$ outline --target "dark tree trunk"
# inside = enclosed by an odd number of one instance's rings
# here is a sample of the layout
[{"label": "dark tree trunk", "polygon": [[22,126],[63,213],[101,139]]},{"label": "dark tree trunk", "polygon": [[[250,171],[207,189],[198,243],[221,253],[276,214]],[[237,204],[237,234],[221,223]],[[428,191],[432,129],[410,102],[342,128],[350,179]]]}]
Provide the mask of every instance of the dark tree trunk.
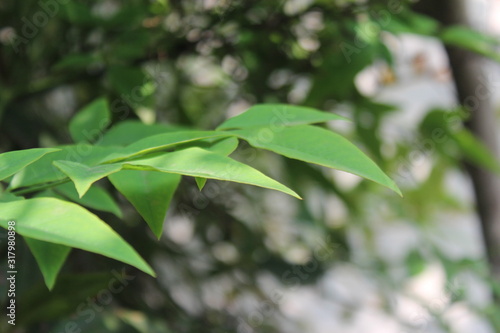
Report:
[{"label": "dark tree trunk", "polygon": [[[447,50],[451,68],[453,73],[459,101],[469,110],[470,116],[465,124],[498,158],[499,154],[497,132],[498,123],[491,100],[491,87],[487,87],[489,79],[485,67],[487,60],[480,56],[458,48],[448,47]],[[484,169],[467,163],[467,170],[473,182],[475,193],[477,209],[481,222],[486,251],[490,264],[492,273],[496,280],[500,280],[500,177]],[[434,1],[422,1],[420,7],[446,25],[457,24],[466,25],[474,29],[480,28],[471,23],[471,17],[466,8],[467,0],[450,0]]]}]

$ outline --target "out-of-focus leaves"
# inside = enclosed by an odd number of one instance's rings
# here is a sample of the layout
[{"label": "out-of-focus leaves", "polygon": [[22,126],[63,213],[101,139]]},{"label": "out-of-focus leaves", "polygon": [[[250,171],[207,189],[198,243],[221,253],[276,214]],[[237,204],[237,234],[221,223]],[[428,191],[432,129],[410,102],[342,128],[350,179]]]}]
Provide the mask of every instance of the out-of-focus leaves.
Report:
[{"label": "out-of-focus leaves", "polygon": [[[422,133],[427,139],[426,145],[435,150],[435,148],[445,156],[453,158],[463,158],[477,165],[496,173],[500,173],[500,163],[491,151],[480,141],[472,135],[472,133],[462,126],[454,126],[461,125],[460,121],[464,116],[458,112],[449,112],[441,110],[435,110],[428,113],[420,125],[420,129]],[[461,156],[455,156],[457,152]]]},{"label": "out-of-focus leaves", "polygon": [[147,97],[143,92],[142,87],[149,81],[146,75],[142,69],[138,67],[131,67],[120,65],[116,65],[108,67],[107,78],[110,85],[116,92],[120,94],[124,100],[135,108],[139,105],[143,105]]},{"label": "out-of-focus leaves", "polygon": [[95,54],[70,54],[65,57],[55,64],[52,68],[55,71],[84,71],[89,69],[89,67],[98,64],[100,64],[103,60],[99,55]]},{"label": "out-of-focus leaves", "polygon": [[77,142],[92,142],[99,138],[110,123],[111,119],[111,114],[106,99],[100,98],[86,106],[73,117],[69,125],[69,130],[74,141]]},{"label": "out-of-focus leaves", "polygon": [[397,34],[407,33],[434,36],[437,32],[440,26],[439,22],[427,16],[422,15],[411,11],[405,11],[399,14],[391,16],[386,25],[384,25],[384,29]]},{"label": "out-of-focus leaves", "polygon": [[406,264],[408,272],[410,276],[414,276],[419,274],[424,271],[427,265],[427,262],[418,251],[412,251],[407,255],[406,260]]},{"label": "out-of-focus leaves", "polygon": [[483,167],[493,172],[500,174],[500,163],[491,151],[469,131],[465,129],[461,129],[463,130],[458,131],[451,136],[456,143],[466,159],[475,164]]},{"label": "out-of-focus leaves", "polygon": [[500,41],[496,38],[463,26],[452,26],[444,29],[439,35],[440,39],[446,44],[463,48],[490,58],[496,61],[500,62],[500,54],[498,51],[498,46],[500,45]]}]

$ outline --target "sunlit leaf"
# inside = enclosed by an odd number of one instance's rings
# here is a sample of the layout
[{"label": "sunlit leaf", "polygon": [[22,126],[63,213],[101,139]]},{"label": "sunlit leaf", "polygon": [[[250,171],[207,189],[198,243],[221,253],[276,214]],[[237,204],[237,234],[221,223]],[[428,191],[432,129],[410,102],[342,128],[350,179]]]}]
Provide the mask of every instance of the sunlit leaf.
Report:
[{"label": "sunlit leaf", "polygon": [[228,157],[198,148],[189,148],[184,150],[163,154],[159,156],[124,162],[124,168],[144,170],[156,170],[171,173],[175,173],[183,175],[236,182],[253,185],[276,190],[300,198],[298,194],[285,186],[261,173],[261,172],[245,164],[236,161]]},{"label": "sunlit leaf", "polygon": [[43,241],[81,249],[103,255],[134,266],[152,276],[156,275],[149,265],[138,255],[136,251],[105,223],[93,214],[76,204],[53,198],[35,198],[26,200],[4,203],[0,203],[0,210],[2,214],[0,218],[0,226],[7,228],[7,223],[12,220],[16,221],[16,231],[20,235]]},{"label": "sunlit leaf", "polygon": [[319,127],[307,125],[288,127],[282,129],[281,131],[273,132],[266,128],[254,128],[234,131],[232,132],[249,142],[252,146],[273,151],[284,156],[352,173],[385,186],[400,194],[402,194],[397,186],[375,163],[353,144],[339,134]]},{"label": "sunlit leaf", "polygon": [[80,197],[80,198],[84,196],[87,191],[94,182],[120,170],[121,170],[121,165],[117,164],[110,164],[100,165],[92,167],[79,163],[72,162],[68,161],[53,161],[54,165],[67,175],[74,183]]}]

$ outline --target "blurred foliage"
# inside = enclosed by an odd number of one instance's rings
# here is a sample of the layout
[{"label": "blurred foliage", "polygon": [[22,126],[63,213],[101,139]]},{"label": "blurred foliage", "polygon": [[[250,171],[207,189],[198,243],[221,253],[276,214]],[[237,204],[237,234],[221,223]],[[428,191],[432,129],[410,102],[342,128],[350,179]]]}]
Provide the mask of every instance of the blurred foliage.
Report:
[{"label": "blurred foliage", "polygon": [[[256,103],[288,103],[305,105],[341,114],[353,120],[353,127],[343,128],[343,134],[353,140],[400,183],[405,196],[404,200],[364,180],[345,185],[339,174],[243,146],[231,155],[300,190],[308,200],[293,202],[272,193],[209,180],[201,193],[194,181],[183,180],[173,201],[163,235],[159,242],[123,197],[113,192],[122,207],[124,220],[110,213],[91,210],[111,224],[159,273],[156,279],[129,268],[123,273],[135,277],[122,291],[106,296],[111,271],[122,272],[122,263],[94,255],[73,250],[52,293],[44,289],[42,276],[25,245],[18,249],[18,264],[24,267],[18,276],[19,308],[30,312],[20,313],[18,327],[1,327],[2,332],[70,332],[76,328],[84,332],[248,332],[250,326],[259,332],[292,332],[301,328],[280,311],[279,291],[317,282],[329,268],[348,265],[366,273],[380,289],[381,305],[397,319],[397,303],[391,301],[395,291],[403,290],[408,280],[437,262],[445,270],[447,282],[468,273],[490,282],[485,262],[476,258],[452,258],[434,235],[440,222],[474,210],[471,204],[446,187],[451,176],[462,177],[462,158],[498,170],[498,164],[472,135],[459,127],[461,116],[449,116],[453,110],[433,110],[414,128],[421,128],[397,141],[381,132],[389,116],[404,111],[375,101],[358,90],[354,80],[363,69],[380,62],[387,66],[387,73],[379,79],[383,85],[395,83],[393,54],[384,37],[407,33],[436,37],[451,45],[457,45],[494,58],[495,41],[460,27],[445,27],[428,17],[414,12],[406,1],[381,1],[327,0],[305,1],[225,0],[201,1],[135,0],[123,1],[1,0],[0,5],[0,152],[70,143],[69,120],[81,107],[103,94],[110,102],[113,121],[139,120],[163,131],[166,126],[214,129],[220,122]],[[383,228],[402,227],[413,230],[419,240],[389,258],[375,243]],[[450,302],[461,302],[483,318],[498,318],[498,309],[477,307],[455,296]],[[347,315],[356,311],[356,304],[334,299]],[[427,163],[430,171],[423,177],[413,177],[416,169]],[[420,325],[398,318],[409,330],[420,331]],[[448,329],[441,313],[435,314],[437,325]],[[135,129],[122,128],[134,142]],[[2,284],[0,303],[7,298]],[[278,287],[268,291],[265,280]],[[2,260],[1,271],[6,272],[6,260]],[[100,185],[113,190],[108,182]]]}]

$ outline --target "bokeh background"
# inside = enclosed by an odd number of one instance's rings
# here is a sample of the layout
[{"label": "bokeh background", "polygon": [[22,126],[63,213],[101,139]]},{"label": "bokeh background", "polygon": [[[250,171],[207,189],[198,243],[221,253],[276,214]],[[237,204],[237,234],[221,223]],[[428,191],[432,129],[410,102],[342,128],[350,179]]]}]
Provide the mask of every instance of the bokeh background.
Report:
[{"label": "bokeh background", "polygon": [[[116,124],[126,120],[208,129],[258,103],[286,103],[310,106],[350,118],[351,122],[331,122],[327,126],[347,137],[374,159],[401,187],[404,197],[349,174],[316,167],[241,145],[232,157],[252,165],[298,191],[304,201],[262,189],[210,180],[200,193],[193,179],[184,178],[173,200],[160,241],[156,240],[134,208],[108,184],[104,182],[124,211],[124,218],[96,211],[152,264],[159,276],[155,279],[113,260],[73,249],[53,292],[48,292],[35,262],[25,244],[17,252],[22,271],[18,276],[18,324],[11,328],[2,317],[1,332],[223,332],[398,333],[427,332],[500,333],[499,287],[500,267],[500,193],[498,164],[500,80],[499,58],[500,8],[499,0],[400,1],[298,0],[81,1],[51,0],[0,1],[0,152],[70,143],[67,123],[80,108],[102,95],[107,98]],[[120,271],[128,277],[119,292],[109,292],[108,283]],[[6,300],[4,277],[0,303]]]}]

